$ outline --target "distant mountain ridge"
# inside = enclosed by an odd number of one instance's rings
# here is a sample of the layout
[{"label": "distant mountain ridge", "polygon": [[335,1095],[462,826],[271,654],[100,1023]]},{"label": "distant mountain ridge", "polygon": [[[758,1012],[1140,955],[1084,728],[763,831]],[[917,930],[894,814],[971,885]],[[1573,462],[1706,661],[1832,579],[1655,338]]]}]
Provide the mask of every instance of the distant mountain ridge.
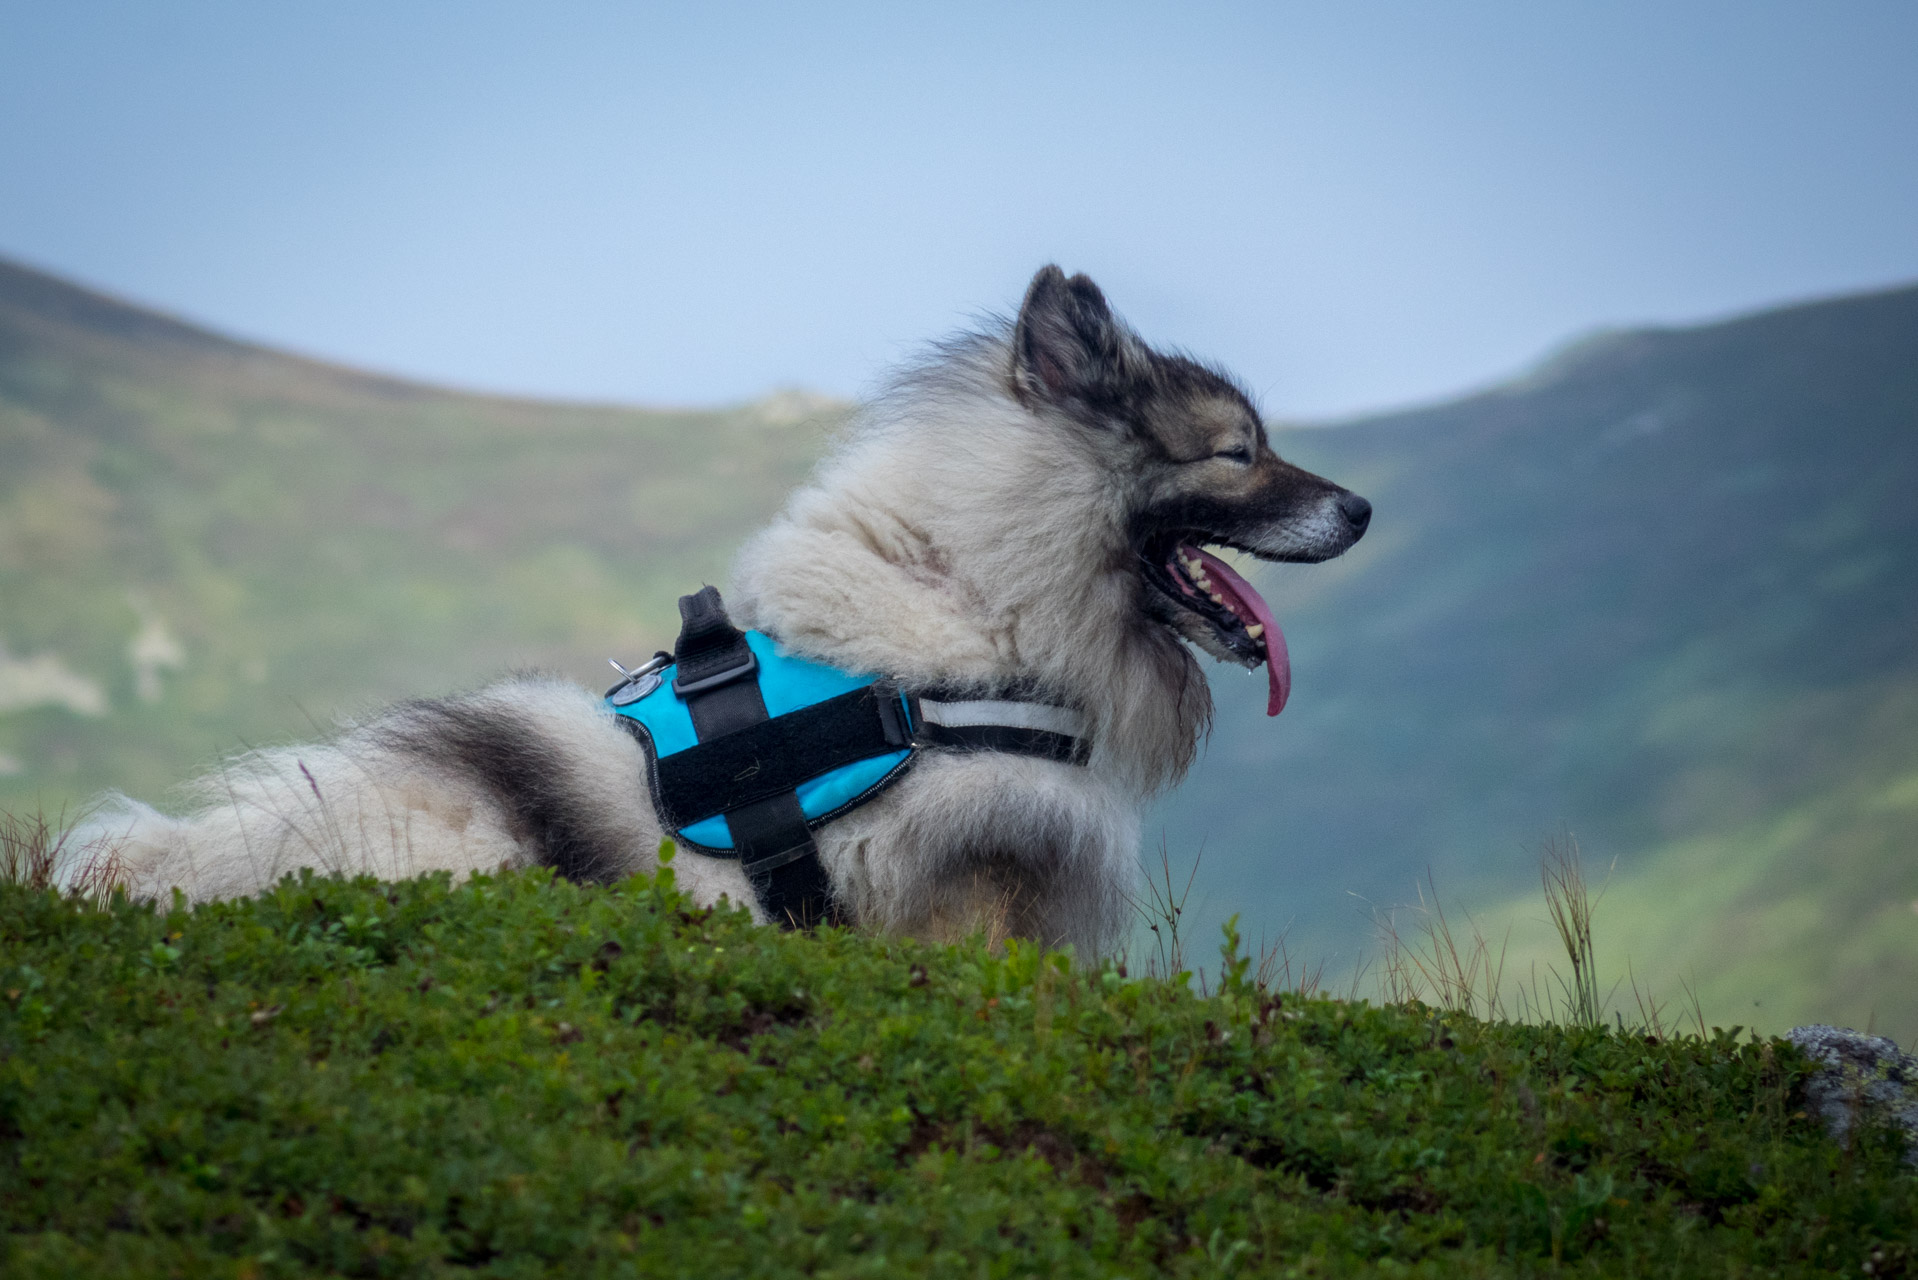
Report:
[{"label": "distant mountain ridge", "polygon": [[716,411],[657,411],[505,399],[368,375],[224,337],[12,264],[0,263],[0,805],[73,804],[106,785],[151,798],[244,742],[295,738],[366,701],[471,684],[510,666],[539,665],[597,681],[608,656],[649,653],[673,625],[673,601],[689,581],[721,580],[735,543],[768,516],[808,471],[845,406],[797,395]]},{"label": "distant mountain ridge", "polygon": [[183,350],[229,354],[264,354],[284,359],[297,359],[261,346],[232,339],[197,324],[128,303],[109,295],[0,257],[0,306],[14,323],[26,322],[41,326],[62,325],[74,330],[141,344],[168,344]]},{"label": "distant mountain ridge", "polygon": [[[1834,796],[1918,775],[1918,294],[1909,287],[1785,308],[1715,325],[1611,335],[1508,385],[1451,403],[1283,437],[1280,449],[1374,499],[1374,531],[1341,563],[1266,574],[1295,653],[1295,702],[1275,725],[1227,697],[1205,762],[1163,815],[1174,847],[1205,841],[1206,881],[1223,890],[1213,908],[1295,926],[1294,944],[1351,955],[1365,932],[1349,892],[1381,905],[1408,901],[1429,864],[1441,888],[1477,901],[1527,887],[1537,841],[1568,825],[1597,859],[1647,874],[1686,842],[1797,820],[1804,829],[1749,875],[1718,869],[1727,919],[1789,901],[1802,916],[1780,947],[1832,946],[1882,925],[1885,946],[1805,1000],[1839,1000],[1918,1032],[1918,995],[1902,994],[1881,970],[1899,959],[1918,973],[1918,812],[1893,806],[1837,831]],[[1755,937],[1720,940],[1732,967],[1792,969]],[[1781,985],[1766,977],[1746,993],[1762,1002]],[[1752,1010],[1727,984],[1719,1006]],[[1721,966],[1693,953],[1708,987]],[[1659,956],[1631,956],[1642,974]]]},{"label": "distant mountain ridge", "polygon": [[[1523,927],[1537,841],[1567,826],[1619,876],[1601,914],[1601,944],[1643,976],[1694,977],[1715,1019],[1768,1025],[1847,1019],[1910,1036],[1918,1020],[1918,501],[1918,287],[1803,304],[1709,326],[1614,333],[1561,352],[1514,382],[1449,403],[1274,436],[1281,452],[1374,500],[1373,531],[1341,562],[1259,570],[1294,650],[1296,692],[1278,721],[1261,716],[1255,681],[1215,668],[1218,722],[1200,767],[1159,814],[1174,859],[1205,849],[1194,921],[1239,912],[1251,937],[1291,928],[1292,950],[1343,964],[1365,943],[1364,903],[1406,902],[1429,865],[1442,892]],[[791,395],[719,412],[653,411],[497,399],[371,376],[232,340],[0,262],[0,805],[61,804],[114,784],[149,799],[239,742],[296,737],[368,700],[470,684],[512,664],[544,664],[592,683],[607,657],[648,653],[672,631],[672,599],[692,581],[722,581],[732,550],[808,472],[844,407]]]}]

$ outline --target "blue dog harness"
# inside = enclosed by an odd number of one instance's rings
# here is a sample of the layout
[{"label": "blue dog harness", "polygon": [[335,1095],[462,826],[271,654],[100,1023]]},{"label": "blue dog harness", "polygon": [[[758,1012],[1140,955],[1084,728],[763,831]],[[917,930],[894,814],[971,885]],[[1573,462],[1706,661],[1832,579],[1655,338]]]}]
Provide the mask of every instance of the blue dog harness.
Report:
[{"label": "blue dog harness", "polygon": [[807,928],[831,917],[830,883],[818,858],[811,831],[877,796],[905,773],[923,748],[1000,751],[1083,765],[1090,754],[1082,716],[1074,710],[1001,690],[989,698],[946,689],[909,693],[885,676],[847,672],[789,654],[773,637],[733,627],[715,588],[681,598],[682,630],[672,655],[662,653],[607,691],[607,706],[643,748],[656,811],[677,842],[711,856],[739,858],[768,918]]}]

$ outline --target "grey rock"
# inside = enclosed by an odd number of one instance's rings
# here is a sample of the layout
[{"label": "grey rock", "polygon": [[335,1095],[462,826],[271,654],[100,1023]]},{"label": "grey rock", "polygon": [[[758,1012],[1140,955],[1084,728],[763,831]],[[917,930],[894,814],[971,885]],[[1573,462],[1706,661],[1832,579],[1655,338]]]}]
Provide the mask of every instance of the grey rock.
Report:
[{"label": "grey rock", "polygon": [[1805,1085],[1807,1109],[1821,1121],[1834,1140],[1847,1145],[1853,1125],[1861,1116],[1883,1116],[1906,1136],[1906,1163],[1918,1168],[1918,1058],[1901,1052],[1892,1040],[1825,1025],[1795,1027],[1786,1038],[1821,1067]]}]

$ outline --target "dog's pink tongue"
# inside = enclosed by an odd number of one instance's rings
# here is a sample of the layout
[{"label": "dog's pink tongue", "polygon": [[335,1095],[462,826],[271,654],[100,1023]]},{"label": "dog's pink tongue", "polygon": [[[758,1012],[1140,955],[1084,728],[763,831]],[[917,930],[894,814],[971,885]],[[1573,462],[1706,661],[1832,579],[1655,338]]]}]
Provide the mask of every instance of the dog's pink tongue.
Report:
[{"label": "dog's pink tongue", "polygon": [[1266,649],[1269,689],[1268,716],[1277,716],[1290,698],[1291,677],[1288,648],[1284,636],[1269,607],[1257,591],[1226,563],[1202,549],[1188,545],[1182,550],[1203,561],[1208,576],[1227,604],[1244,622],[1262,625]]}]

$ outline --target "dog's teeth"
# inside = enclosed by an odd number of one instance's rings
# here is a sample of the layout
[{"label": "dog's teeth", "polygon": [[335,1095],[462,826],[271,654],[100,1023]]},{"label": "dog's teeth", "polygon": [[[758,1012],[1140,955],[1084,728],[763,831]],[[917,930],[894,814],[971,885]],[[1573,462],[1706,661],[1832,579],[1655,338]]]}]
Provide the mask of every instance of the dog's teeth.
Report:
[{"label": "dog's teeth", "polygon": [[1262,638],[1265,630],[1263,624],[1254,624],[1246,628],[1247,636],[1255,640]]},{"label": "dog's teeth", "polygon": [[1216,592],[1211,592],[1209,597],[1213,603],[1223,605],[1223,598],[1221,594]]}]

